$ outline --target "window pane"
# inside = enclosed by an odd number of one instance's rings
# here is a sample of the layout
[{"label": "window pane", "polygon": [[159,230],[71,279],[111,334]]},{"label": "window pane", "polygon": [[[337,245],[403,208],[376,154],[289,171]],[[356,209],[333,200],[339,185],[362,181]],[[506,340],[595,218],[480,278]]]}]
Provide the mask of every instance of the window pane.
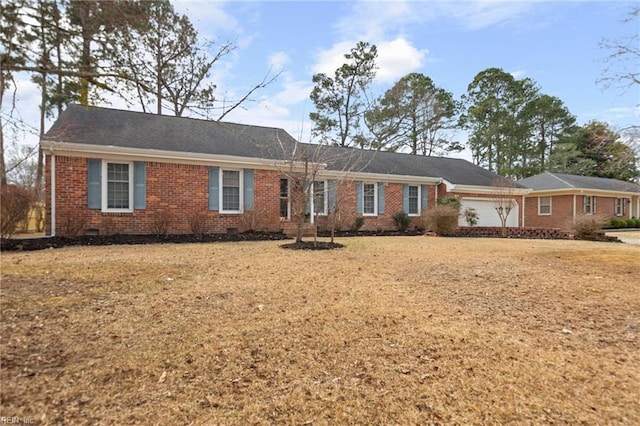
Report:
[{"label": "window pane", "polygon": [[419,213],[418,204],[418,186],[409,186],[409,214],[417,214]]},{"label": "window pane", "polygon": [[324,206],[325,202],[325,181],[314,181],[313,187],[314,193],[314,212],[320,214],[324,214],[325,212]]},{"label": "window pane", "polygon": [[539,200],[539,214],[544,215],[552,214],[551,213],[551,198],[549,197],[540,197]]},{"label": "window pane", "polygon": [[107,208],[118,209],[129,209],[129,164],[107,163]]},{"label": "window pane", "polygon": [[280,179],[280,218],[289,218],[289,211],[288,188],[288,179]]},{"label": "window pane", "polygon": [[375,214],[375,184],[371,184],[365,183],[363,186],[363,212],[366,214]]},{"label": "window pane", "polygon": [[588,214],[592,213],[592,197],[590,196],[584,196],[584,213]]},{"label": "window pane", "polygon": [[240,171],[233,171],[223,170],[222,206],[222,210],[233,211],[240,211]]},{"label": "window pane", "polygon": [[617,198],[615,201],[615,214],[620,216],[623,215],[624,215],[624,199],[621,198]]}]

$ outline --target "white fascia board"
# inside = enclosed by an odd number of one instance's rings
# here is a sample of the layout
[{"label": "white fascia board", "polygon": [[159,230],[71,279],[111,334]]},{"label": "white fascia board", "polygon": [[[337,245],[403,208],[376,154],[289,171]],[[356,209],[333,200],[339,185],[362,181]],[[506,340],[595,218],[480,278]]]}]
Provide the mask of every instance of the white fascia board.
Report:
[{"label": "white fascia board", "polygon": [[452,192],[455,190],[456,186],[456,185],[446,180],[447,179],[442,179],[442,183],[444,183],[447,192]]},{"label": "white fascia board", "polygon": [[424,177],[409,175],[401,175],[391,174],[373,173],[357,172],[330,170],[323,170],[321,176],[328,179],[342,179],[352,181],[382,182],[393,183],[404,183],[427,184],[439,184],[443,179],[436,177]]},{"label": "white fascia board", "polygon": [[593,189],[571,188],[562,188],[560,189],[554,189],[536,190],[532,189],[527,195],[532,196],[546,196],[569,195],[585,195],[609,197],[616,197],[623,198],[636,197],[640,196],[640,193],[633,192],[601,190]]},{"label": "white fascia board", "polygon": [[474,193],[479,194],[502,195],[508,193],[514,196],[520,196],[529,194],[531,191],[531,189],[525,188],[506,188],[491,186],[458,185],[453,185],[451,190],[448,185],[446,189],[450,192],[461,193]]},{"label": "white fascia board", "polygon": [[[95,145],[58,142],[43,139],[40,146],[46,152],[60,156],[70,156],[91,158],[96,157],[104,159],[126,161],[145,161],[167,163],[174,163],[213,166],[229,166],[241,168],[255,168],[286,171],[292,170],[297,171],[304,170],[304,162],[291,162],[284,160],[257,158],[223,155],[182,152],[148,149],[132,148],[113,146],[99,146]],[[327,165],[319,164],[318,168],[323,169]]]}]

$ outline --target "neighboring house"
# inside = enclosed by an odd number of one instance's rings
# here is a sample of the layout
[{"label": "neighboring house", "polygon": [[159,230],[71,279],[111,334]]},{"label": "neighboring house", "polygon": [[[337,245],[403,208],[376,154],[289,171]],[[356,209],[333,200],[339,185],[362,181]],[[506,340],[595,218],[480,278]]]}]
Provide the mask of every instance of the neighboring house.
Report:
[{"label": "neighboring house", "polygon": [[[317,145],[299,143],[285,131],[281,129],[157,115],[110,109],[70,105],[41,139],[41,147],[46,157],[46,192],[47,232],[52,235],[103,234],[189,233],[197,231],[214,232],[244,231],[248,229],[274,231],[290,228],[294,220],[292,205],[297,195],[292,192],[291,171],[303,170],[319,151]],[[403,211],[415,218],[435,204],[438,196],[457,196],[465,207],[473,207],[480,211],[479,225],[499,226],[500,222],[491,202],[501,191],[493,186],[498,176],[465,160],[361,150],[332,146],[323,148],[314,165],[318,171],[313,183],[314,194],[306,209],[317,213],[308,217],[322,226],[338,205],[341,229],[350,229],[356,217],[365,217],[364,229],[394,229],[393,214]],[[521,226],[521,205],[527,190],[517,186],[510,194],[512,207],[508,225]]]},{"label": "neighboring house", "polygon": [[634,183],[612,179],[545,172],[531,177],[519,180],[519,184],[533,190],[525,197],[524,225],[528,227],[561,228],[569,228],[575,216],[586,215],[597,215],[609,218],[639,218],[640,206],[640,185]]}]

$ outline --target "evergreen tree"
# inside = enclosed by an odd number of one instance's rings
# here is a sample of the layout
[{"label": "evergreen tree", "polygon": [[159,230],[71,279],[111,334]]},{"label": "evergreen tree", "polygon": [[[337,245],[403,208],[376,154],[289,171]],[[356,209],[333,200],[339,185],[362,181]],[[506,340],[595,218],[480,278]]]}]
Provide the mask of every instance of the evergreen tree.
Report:
[{"label": "evergreen tree", "polygon": [[323,73],[315,74],[313,78],[314,87],[310,96],[317,111],[310,113],[310,119],[315,123],[312,132],[314,137],[320,137],[322,142],[345,146],[358,145],[362,148],[367,144],[361,130],[361,121],[366,108],[366,90],[373,81],[376,74],[376,66],[377,50],[376,46],[365,42],[359,42],[349,53],[344,55],[347,62],[336,70],[333,78]]},{"label": "evergreen tree", "polygon": [[427,156],[434,155],[440,155],[452,151],[460,151],[462,147],[451,140],[451,131],[455,128],[458,111],[458,106],[450,92],[436,86],[430,78],[418,73],[412,73],[402,78],[379,99],[374,106],[365,113],[365,120],[369,129],[376,139],[371,145],[377,148],[393,151],[408,149],[414,155],[418,154]]}]

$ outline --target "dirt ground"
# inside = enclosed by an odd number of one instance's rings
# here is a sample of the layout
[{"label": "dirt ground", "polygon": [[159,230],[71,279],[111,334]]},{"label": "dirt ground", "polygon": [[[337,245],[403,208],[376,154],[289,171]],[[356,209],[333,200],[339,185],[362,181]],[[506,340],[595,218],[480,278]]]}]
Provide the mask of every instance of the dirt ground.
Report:
[{"label": "dirt ground", "polygon": [[578,241],[482,239],[425,237],[340,238],[344,248],[327,251],[284,251],[279,241],[84,247],[1,254],[1,416],[41,424],[295,424],[299,425],[358,424],[640,424],[640,246],[627,244]]}]

